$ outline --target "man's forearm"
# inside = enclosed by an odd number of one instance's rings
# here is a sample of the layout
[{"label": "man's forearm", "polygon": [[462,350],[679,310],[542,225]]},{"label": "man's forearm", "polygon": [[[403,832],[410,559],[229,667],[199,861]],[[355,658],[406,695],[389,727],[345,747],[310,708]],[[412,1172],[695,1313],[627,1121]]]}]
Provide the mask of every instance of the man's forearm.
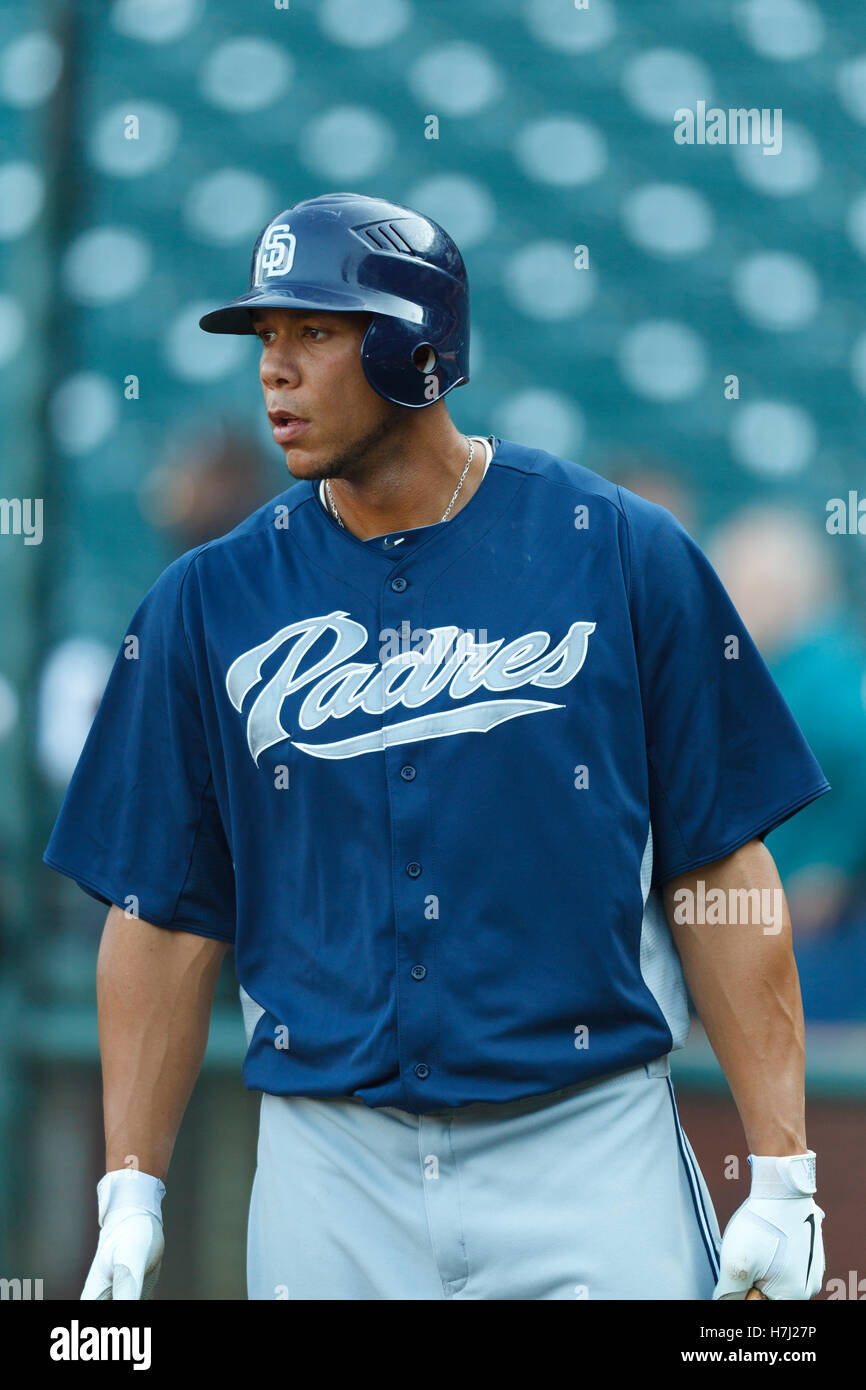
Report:
[{"label": "man's forearm", "polygon": [[[802,1153],[806,1150],[804,1087],[804,1024],[799,982],[792,949],[790,920],[781,882],[772,856],[761,842],[755,839],[729,856],[665,883],[663,893],[666,912],[695,1006],[733,1094],[751,1153],[781,1156]],[[712,889],[722,889],[722,904],[736,903],[736,890],[763,889],[762,900],[781,905],[781,920],[749,922],[720,921],[682,921],[683,916],[705,916],[685,911],[691,903],[703,903]],[[683,898],[682,889],[694,896]]]},{"label": "man's forearm", "polygon": [[108,912],[96,969],[106,1146],[106,1172],[132,1166],[164,1180],[180,1124],[201,1066],[207,1041],[210,1014],[220,965],[227,948],[223,943],[191,934],[157,927],[139,919],[129,919],[115,906]]}]

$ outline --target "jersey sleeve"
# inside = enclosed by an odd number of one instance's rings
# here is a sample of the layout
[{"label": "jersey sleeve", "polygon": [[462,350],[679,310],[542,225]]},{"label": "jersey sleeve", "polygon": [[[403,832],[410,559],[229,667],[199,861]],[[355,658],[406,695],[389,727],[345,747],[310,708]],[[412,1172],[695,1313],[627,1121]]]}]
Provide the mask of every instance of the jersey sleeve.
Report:
[{"label": "jersey sleeve", "polygon": [[90,731],[68,787],[43,858],[45,863],[75,880],[89,894],[106,904],[114,904],[153,924],[232,942],[235,931],[234,868],[217,801],[182,606],[183,580],[191,561],[186,555],[165,570],[138,607],[119,650]]},{"label": "jersey sleeve", "polygon": [[654,853],[652,886],[727,855],[752,839],[763,837],[830,787],[799,726],[719,578],[704,553],[668,510],[619,488],[626,520],[628,588],[645,726],[650,808]]}]

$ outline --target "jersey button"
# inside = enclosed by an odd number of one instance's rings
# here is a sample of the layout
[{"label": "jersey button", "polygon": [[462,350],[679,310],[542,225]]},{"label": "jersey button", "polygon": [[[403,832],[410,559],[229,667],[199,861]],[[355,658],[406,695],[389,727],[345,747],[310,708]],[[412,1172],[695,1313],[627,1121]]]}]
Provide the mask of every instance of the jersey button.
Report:
[{"label": "jersey button", "polygon": [[411,974],[414,979],[419,981],[425,978],[427,971],[426,967],[422,964],[416,964],[411,969]]},{"label": "jersey button", "polygon": [[414,1068],[414,1072],[417,1078],[421,1080],[427,1079],[430,1074],[430,1069],[428,1065],[424,1063],[417,1063]]},{"label": "jersey button", "polygon": [[412,861],[406,865],[406,872],[411,878],[415,878],[419,877],[422,871],[422,867],[419,862]]},{"label": "jersey button", "polygon": [[401,768],[400,773],[401,778],[405,781],[412,781],[416,776],[416,770],[414,766],[410,765],[406,765]]},{"label": "jersey button", "polygon": [[404,577],[399,576],[392,579],[390,587],[395,593],[403,593],[408,587],[408,582]]}]

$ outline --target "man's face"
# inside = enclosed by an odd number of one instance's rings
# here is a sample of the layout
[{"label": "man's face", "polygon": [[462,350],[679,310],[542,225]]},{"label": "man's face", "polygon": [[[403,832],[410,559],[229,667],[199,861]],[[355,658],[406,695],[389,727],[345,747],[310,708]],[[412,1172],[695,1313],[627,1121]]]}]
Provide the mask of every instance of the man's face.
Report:
[{"label": "man's face", "polygon": [[252,315],[256,333],[262,344],[260,375],[264,398],[276,441],[283,448],[290,473],[299,480],[358,475],[377,447],[405,422],[407,409],[384,400],[367,382],[360,360],[361,342],[372,315],[368,314],[280,308],[255,310]]}]

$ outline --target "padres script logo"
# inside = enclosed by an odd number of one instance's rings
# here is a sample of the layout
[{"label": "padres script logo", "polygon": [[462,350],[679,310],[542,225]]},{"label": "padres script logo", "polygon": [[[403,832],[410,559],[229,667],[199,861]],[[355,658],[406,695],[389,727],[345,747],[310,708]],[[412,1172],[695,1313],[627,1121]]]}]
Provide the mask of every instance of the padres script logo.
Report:
[{"label": "padres script logo", "polygon": [[[511,641],[476,642],[471,635],[452,625],[428,630],[431,638],[424,651],[406,650],[380,663],[354,662],[351,658],[369,642],[368,630],[341,610],[293,623],[238,657],[229,668],[225,685],[233,706],[240,712],[247,694],[260,682],[263,663],[283,645],[289,650],[277,672],[265,683],[257,695],[247,717],[247,741],[254,763],[267,748],[292,736],[280,723],[280,710],[285,698],[308,686],[296,720],[301,731],[313,731],[329,719],[340,720],[358,709],[376,717],[398,705],[414,710],[424,706],[447,688],[452,699],[462,701],[480,689],[492,692],[514,691],[524,686],[559,688],[569,683],[582,668],[595,622],[574,621],[562,641],[551,649],[548,632],[530,632]],[[354,757],[400,744],[470,732],[485,732],[510,719],[564,706],[523,698],[475,701],[440,712],[430,712],[335,742],[310,743],[294,741],[295,747],[318,758],[335,759]],[[335,636],[330,651],[299,675],[299,666],[318,638],[330,633]]]}]

